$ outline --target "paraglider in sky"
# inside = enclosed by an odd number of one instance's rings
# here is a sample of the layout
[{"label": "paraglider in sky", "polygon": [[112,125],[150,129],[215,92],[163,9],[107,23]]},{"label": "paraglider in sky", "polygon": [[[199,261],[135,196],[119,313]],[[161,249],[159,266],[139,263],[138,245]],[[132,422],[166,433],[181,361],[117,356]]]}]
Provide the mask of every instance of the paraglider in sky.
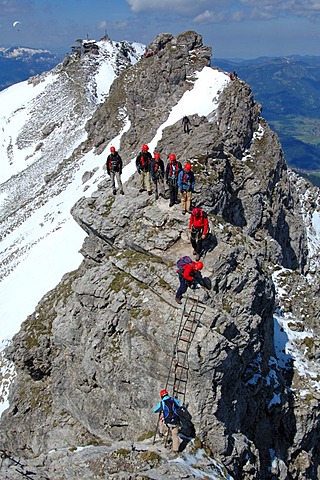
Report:
[{"label": "paraglider in sky", "polygon": [[[19,21],[14,21],[12,25],[14,26],[12,27],[16,27],[16,26],[21,24],[21,22]],[[19,27],[18,30],[19,32]]]}]

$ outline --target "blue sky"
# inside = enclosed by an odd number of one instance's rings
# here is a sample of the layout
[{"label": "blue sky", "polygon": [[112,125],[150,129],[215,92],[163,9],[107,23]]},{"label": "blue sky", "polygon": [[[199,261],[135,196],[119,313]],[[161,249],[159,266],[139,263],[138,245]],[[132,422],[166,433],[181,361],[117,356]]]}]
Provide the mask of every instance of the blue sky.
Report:
[{"label": "blue sky", "polygon": [[[175,34],[188,30],[194,30],[202,34],[204,43],[213,47],[213,57],[226,58],[255,58],[259,56],[279,56],[295,54],[308,55],[320,55],[320,0],[0,0],[0,46],[25,46],[48,49],[68,54],[76,39],[83,38],[99,39],[106,31],[113,40],[122,40],[135,41],[148,44],[160,31]],[[22,22],[13,26],[14,21]]]}]

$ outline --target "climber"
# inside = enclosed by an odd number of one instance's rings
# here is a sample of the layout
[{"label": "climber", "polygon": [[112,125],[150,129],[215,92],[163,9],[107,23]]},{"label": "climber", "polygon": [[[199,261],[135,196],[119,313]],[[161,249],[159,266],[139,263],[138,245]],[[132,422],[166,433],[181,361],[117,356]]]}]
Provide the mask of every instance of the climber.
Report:
[{"label": "climber", "polygon": [[179,445],[180,443],[178,433],[180,424],[179,411],[181,407],[179,400],[176,398],[169,396],[168,391],[164,389],[160,391],[160,396],[161,400],[154,408],[154,413],[162,413],[162,420],[160,421],[159,430],[160,436],[164,436],[165,427],[168,427],[171,433],[172,437],[172,450],[175,454],[179,452]]},{"label": "climber", "polygon": [[183,130],[185,134],[186,133],[189,134],[190,132],[190,122],[189,118],[185,115],[182,119]]},{"label": "climber", "polygon": [[106,165],[108,175],[110,176],[113,192],[114,196],[116,194],[115,177],[119,186],[121,195],[122,194],[124,194],[123,187],[121,180],[122,168],[122,160],[120,156],[113,145],[110,148],[110,153],[107,158]]},{"label": "climber", "polygon": [[182,166],[180,162],[176,160],[176,155],[172,153],[169,156],[169,161],[166,167],[166,181],[168,185],[170,194],[170,200],[169,207],[171,207],[178,202],[178,184],[177,182],[179,173],[182,169]]},{"label": "climber", "polygon": [[136,159],[136,166],[137,170],[141,177],[141,187],[139,192],[147,191],[150,196],[152,193],[151,189],[150,174],[150,170],[152,157],[149,151],[149,146],[143,143],[141,150]]},{"label": "climber", "polygon": [[203,269],[203,262],[199,261],[195,262],[188,256],[184,256],[179,259],[177,263],[178,270],[177,271],[179,278],[180,284],[178,289],[176,293],[175,299],[177,303],[181,304],[182,295],[186,292],[188,287],[195,289],[198,284],[206,288],[207,288],[200,271]]},{"label": "climber", "polygon": [[160,157],[160,153],[155,151],[153,159],[151,161],[151,166],[150,171],[152,180],[155,186],[155,199],[158,199],[159,195],[163,197],[165,196],[164,177],[164,163],[162,159]]},{"label": "climber", "polygon": [[195,256],[195,260],[198,261],[200,259],[202,251],[202,242],[208,234],[209,230],[209,226],[207,213],[200,208],[193,208],[190,218],[189,223],[189,227],[188,236],[190,239],[191,244],[194,250],[193,253]]},{"label": "climber", "polygon": [[186,163],[182,170],[179,173],[177,183],[178,181],[178,188],[180,192],[180,198],[181,202],[182,214],[185,214],[186,212],[191,213],[191,202],[192,192],[194,192],[195,180],[194,174],[192,170],[192,167],[190,163]]}]

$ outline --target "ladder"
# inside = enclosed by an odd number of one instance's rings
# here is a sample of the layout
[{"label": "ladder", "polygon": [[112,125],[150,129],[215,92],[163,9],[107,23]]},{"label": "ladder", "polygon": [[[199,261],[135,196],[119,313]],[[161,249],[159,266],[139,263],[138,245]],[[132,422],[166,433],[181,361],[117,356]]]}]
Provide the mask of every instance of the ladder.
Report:
[{"label": "ladder", "polygon": [[[189,304],[191,301],[191,307],[187,307],[188,303],[188,297],[187,295],[184,305],[174,347],[173,354],[166,383],[165,388],[170,390],[169,395],[179,399],[181,405],[185,404],[186,391],[187,385],[189,365],[188,360],[188,354],[190,346],[200,321],[202,315],[205,310],[205,306],[199,304],[199,299],[195,300],[189,298]],[[160,421],[161,412],[160,411],[153,440],[154,445],[158,430],[158,426]],[[165,444],[166,446],[168,438],[169,429],[166,436]]]},{"label": "ladder", "polygon": [[168,389],[173,397],[178,398],[181,404],[185,404],[186,390],[187,386],[189,365],[188,360],[188,352],[203,313],[205,311],[205,307],[199,303],[199,299],[195,300],[188,299],[187,296],[184,306],[176,339],[171,363],[168,374],[166,385],[166,389]]}]

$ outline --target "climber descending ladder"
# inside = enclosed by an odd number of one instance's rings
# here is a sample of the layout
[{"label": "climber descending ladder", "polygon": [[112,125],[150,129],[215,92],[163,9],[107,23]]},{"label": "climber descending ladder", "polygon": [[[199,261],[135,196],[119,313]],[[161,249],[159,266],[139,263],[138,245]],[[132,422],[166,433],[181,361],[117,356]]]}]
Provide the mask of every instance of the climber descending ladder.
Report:
[{"label": "climber descending ladder", "polygon": [[[184,306],[176,339],[172,358],[166,383],[166,387],[172,396],[179,399],[181,405],[185,405],[185,401],[187,385],[189,365],[188,360],[188,352],[198,326],[202,315],[205,310],[205,306],[199,304],[199,300],[192,300],[187,297]],[[160,417],[159,415],[153,441],[155,443]],[[166,444],[167,442],[169,433],[169,429],[166,438]],[[186,306],[191,304],[191,308]]]},{"label": "climber descending ladder", "polygon": [[[194,301],[187,297],[184,306],[176,339],[172,360],[167,379],[166,387],[170,392],[172,396],[178,398],[181,404],[185,404],[186,390],[187,386],[189,365],[188,360],[188,352],[198,326],[202,315],[206,307],[200,304],[198,299]],[[191,307],[187,307],[191,303]]]}]

